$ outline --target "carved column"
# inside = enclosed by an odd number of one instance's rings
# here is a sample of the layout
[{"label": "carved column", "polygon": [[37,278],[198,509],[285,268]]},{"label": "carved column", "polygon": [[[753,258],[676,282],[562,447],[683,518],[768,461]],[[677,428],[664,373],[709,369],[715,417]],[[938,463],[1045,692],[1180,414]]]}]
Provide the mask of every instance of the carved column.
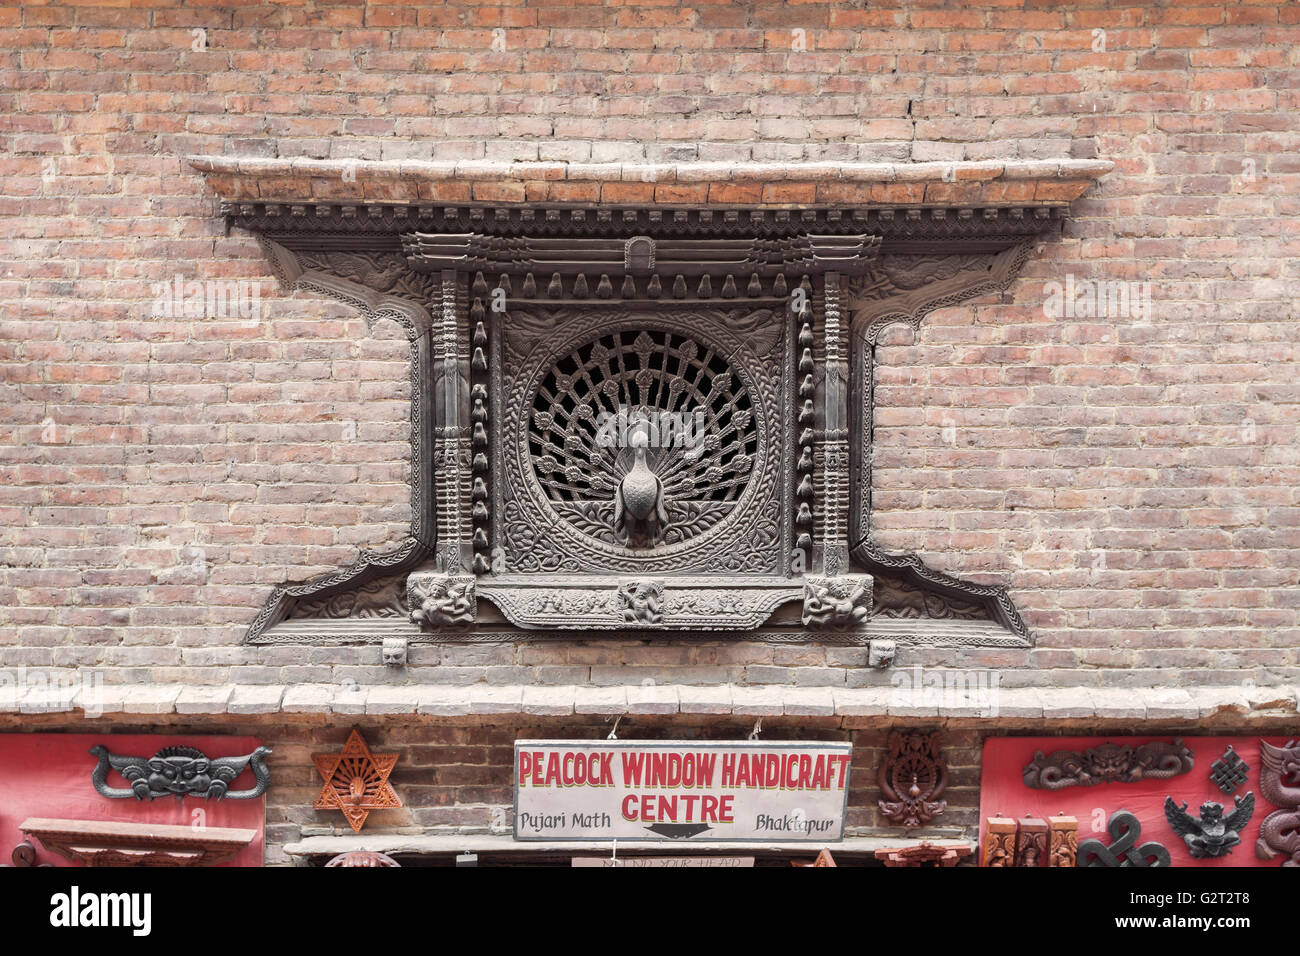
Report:
[{"label": "carved column", "polygon": [[827,576],[833,577],[846,573],[849,567],[848,540],[849,438],[849,369],[846,350],[846,333],[839,273],[828,273],[825,278],[824,295],[824,416],[821,437],[821,458],[820,463],[822,494],[821,503],[823,538],[821,545],[822,565]]},{"label": "carved column", "polygon": [[440,296],[432,311],[435,319],[433,376],[435,431],[435,472],[434,477],[437,523],[436,559],[440,569],[448,574],[455,574],[466,569],[464,533],[465,524],[461,506],[462,465],[465,455],[466,434],[463,396],[467,372],[461,345],[458,299],[457,274],[451,270],[443,270],[440,277]]}]

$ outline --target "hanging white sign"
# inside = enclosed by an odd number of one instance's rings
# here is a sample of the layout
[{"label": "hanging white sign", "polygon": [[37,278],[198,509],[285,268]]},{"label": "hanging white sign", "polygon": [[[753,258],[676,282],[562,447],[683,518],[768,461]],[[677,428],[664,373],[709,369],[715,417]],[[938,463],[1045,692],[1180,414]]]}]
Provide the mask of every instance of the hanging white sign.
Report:
[{"label": "hanging white sign", "polygon": [[514,837],[519,840],[755,842],[834,842],[842,838],[850,770],[851,744],[846,742],[517,740],[514,763],[515,803]]}]

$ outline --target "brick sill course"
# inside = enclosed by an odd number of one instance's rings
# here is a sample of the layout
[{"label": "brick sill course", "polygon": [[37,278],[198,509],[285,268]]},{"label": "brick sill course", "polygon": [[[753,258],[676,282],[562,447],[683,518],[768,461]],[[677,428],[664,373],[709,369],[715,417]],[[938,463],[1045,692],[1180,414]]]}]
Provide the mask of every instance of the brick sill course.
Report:
[{"label": "brick sill course", "polygon": [[571,685],[376,685],[345,689],[332,685],[103,685],[97,702],[83,701],[89,692],[80,690],[57,697],[36,686],[19,695],[0,696],[0,714],[69,714],[75,717],[169,715],[266,715],[415,716],[488,719],[514,715],[557,717],[589,715],[709,715],[743,717],[871,718],[878,717],[1077,722],[1081,720],[1184,721],[1212,718],[1217,723],[1295,722],[1298,688],[1291,686],[1264,687],[1214,686],[1183,688],[999,688],[994,714],[978,706],[924,706],[898,700],[894,688],[814,688],[726,685],[589,686]]},{"label": "brick sill course", "polygon": [[582,202],[686,204],[755,204],[778,207],[808,204],[856,204],[970,206],[1005,205],[1064,205],[1081,196],[1096,179],[1114,167],[1108,160],[1069,159],[899,163],[759,163],[688,162],[655,164],[625,163],[450,161],[379,161],[199,155],[188,159],[223,201],[490,202]]}]

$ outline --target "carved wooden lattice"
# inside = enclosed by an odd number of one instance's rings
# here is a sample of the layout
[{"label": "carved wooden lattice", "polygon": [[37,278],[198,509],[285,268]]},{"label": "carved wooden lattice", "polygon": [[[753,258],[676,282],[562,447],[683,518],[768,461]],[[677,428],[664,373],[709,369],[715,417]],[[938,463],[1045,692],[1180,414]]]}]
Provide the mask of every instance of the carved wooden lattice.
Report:
[{"label": "carved wooden lattice", "polygon": [[749,482],[760,445],[753,405],[744,382],[735,375],[724,353],[692,334],[620,330],[604,334],[557,359],[534,395],[528,437],[535,475],[557,513],[582,532],[605,542],[639,547],[687,540],[709,529],[732,511]]}]

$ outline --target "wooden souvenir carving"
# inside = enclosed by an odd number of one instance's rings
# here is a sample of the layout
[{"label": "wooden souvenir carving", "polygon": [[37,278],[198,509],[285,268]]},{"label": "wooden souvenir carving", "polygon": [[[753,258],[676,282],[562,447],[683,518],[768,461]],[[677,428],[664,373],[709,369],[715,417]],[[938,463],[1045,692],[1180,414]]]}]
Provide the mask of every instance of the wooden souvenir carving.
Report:
[{"label": "wooden souvenir carving", "polygon": [[971,855],[973,849],[967,844],[951,844],[937,845],[926,841],[917,845],[901,848],[876,850],[873,855],[888,867],[916,868],[921,867],[954,867],[962,860]]},{"label": "wooden souvenir carving", "polygon": [[54,864],[37,862],[37,852],[30,840],[24,840],[15,846],[11,855],[12,862],[8,864],[0,864],[0,868],[7,868],[11,867],[18,868],[50,867]]},{"label": "wooden souvenir carving", "polygon": [[1224,754],[1211,765],[1210,780],[1226,795],[1230,795],[1243,783],[1248,779],[1249,771],[1249,766],[1235,751],[1231,745],[1227,745]]},{"label": "wooden souvenir carving", "polygon": [[1078,848],[1078,821],[1076,817],[1060,815],[1048,817],[1048,867],[1075,867]]},{"label": "wooden souvenir carving", "polygon": [[1191,857],[1199,859],[1226,856],[1241,842],[1240,834],[1253,815],[1255,804],[1253,793],[1247,792],[1245,797],[1234,797],[1234,810],[1225,816],[1223,804],[1210,801],[1202,804],[1199,818],[1187,813],[1187,802],[1177,805],[1172,797],[1166,797],[1164,808],[1168,824],[1185,842]]},{"label": "wooden souvenir carving", "polygon": [[[96,745],[88,751],[98,759],[91,775],[93,787],[101,796],[112,799],[135,798],[142,801],[171,796],[181,799],[190,795],[207,799],[254,799],[264,794],[270,782],[270,772],[265,763],[265,757],[271,754],[271,749],[260,745],[251,754],[235,757],[210,758],[194,747],[174,746],[161,749],[151,758],[111,754],[104,746]],[[229,786],[246,769],[252,769],[255,786],[242,790],[230,791]],[[131,784],[128,788],[111,787],[106,781],[111,768]]]},{"label": "wooden souvenir carving", "polygon": [[341,752],[334,754],[312,754],[312,761],[325,782],[313,808],[341,810],[354,832],[360,832],[371,810],[399,808],[402,803],[388,781],[398,759],[398,754],[372,754],[358,729],[354,726]]},{"label": "wooden souvenir carving", "polygon": [[1141,844],[1136,843],[1141,835],[1141,826],[1135,815],[1128,811],[1120,810],[1113,813],[1108,822],[1108,831],[1112,841],[1108,844],[1094,838],[1080,842],[1078,849],[1077,865],[1083,867],[1167,867],[1171,865],[1171,858],[1167,849],[1162,845],[1153,841]]},{"label": "wooden souvenir carving", "polygon": [[1017,821],[1015,860],[1015,866],[1028,868],[1043,867],[1047,865],[1048,829],[1047,822],[1041,819],[1028,816]]},{"label": "wooden souvenir carving", "polygon": [[947,770],[941,754],[939,732],[927,733],[894,731],[889,734],[886,754],[879,767],[878,780],[882,795],[878,803],[881,813],[889,822],[911,828],[928,824],[946,809],[946,801],[939,798],[946,788]]},{"label": "wooden souvenir carving", "polygon": [[1256,847],[1257,859],[1270,860],[1283,856],[1282,867],[1300,867],[1300,741],[1289,741],[1284,747],[1277,747],[1260,740],[1261,773],[1260,778],[1261,792],[1269,802],[1281,808],[1271,813],[1262,821]]},{"label": "wooden souvenir carving", "polygon": [[36,818],[27,818],[19,826],[25,834],[39,840],[45,849],[73,862],[88,866],[137,866],[160,867],[204,866],[230,861],[257,836],[257,831],[249,829],[186,826]]},{"label": "wooden souvenir carving", "polygon": [[1187,773],[1194,767],[1194,757],[1191,750],[1178,738],[1172,743],[1153,741],[1136,746],[1107,742],[1081,752],[1061,750],[1046,756],[1039,750],[1024,770],[1024,783],[1029,788],[1055,790],[1075,786],[1091,786],[1111,782],[1133,782],[1144,779],[1164,779]]},{"label": "wooden souvenir carving", "polygon": [[325,867],[401,867],[399,863],[390,856],[376,851],[360,850],[354,850],[338,854],[325,863]]},{"label": "wooden souvenir carving", "polygon": [[822,849],[813,862],[798,861],[791,861],[791,865],[795,867],[838,867],[828,849]]},{"label": "wooden souvenir carving", "polygon": [[1017,822],[1013,819],[999,816],[986,818],[984,834],[982,865],[986,867],[1000,867],[1009,868],[1015,866]]}]

